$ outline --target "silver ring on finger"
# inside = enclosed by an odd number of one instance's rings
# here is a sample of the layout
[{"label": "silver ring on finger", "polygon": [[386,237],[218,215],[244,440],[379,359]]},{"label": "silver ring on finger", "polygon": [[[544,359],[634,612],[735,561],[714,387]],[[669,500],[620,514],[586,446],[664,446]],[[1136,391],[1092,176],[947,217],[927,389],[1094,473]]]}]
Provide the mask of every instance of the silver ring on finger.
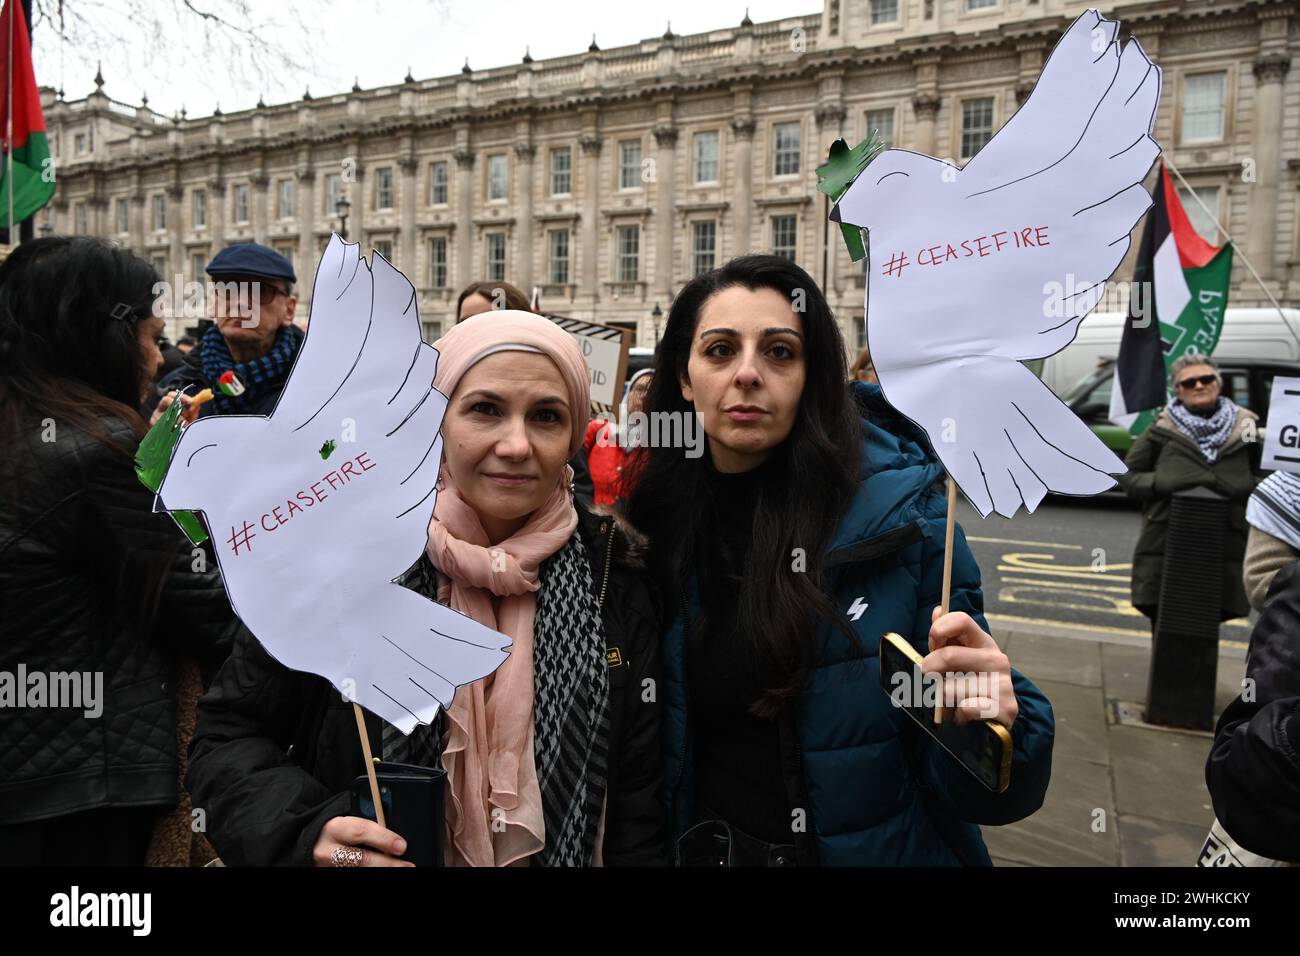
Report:
[{"label": "silver ring on finger", "polygon": [[364,852],[361,848],[354,846],[340,846],[332,851],[331,860],[335,867],[358,867],[362,865]]}]

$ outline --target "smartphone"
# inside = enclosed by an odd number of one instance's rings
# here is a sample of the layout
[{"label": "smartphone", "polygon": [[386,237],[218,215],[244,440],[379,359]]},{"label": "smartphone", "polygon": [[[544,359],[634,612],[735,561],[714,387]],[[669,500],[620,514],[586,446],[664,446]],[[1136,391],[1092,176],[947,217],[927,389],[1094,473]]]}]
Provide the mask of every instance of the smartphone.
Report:
[{"label": "smartphone", "polygon": [[[443,822],[443,788],[446,774],[444,770],[405,764],[380,762],[376,766],[376,775],[387,828],[403,837],[407,843],[407,851],[401,858],[421,867],[441,866],[438,834]],[[375,821],[376,817],[368,776],[362,775],[353,780],[351,790],[351,814]]]},{"label": "smartphone", "polygon": [[922,655],[897,633],[887,633],[881,639],[879,649],[882,688],[891,701],[932,738],[951,756],[991,791],[1001,793],[1009,787],[1013,745],[1010,732],[1003,724],[990,719],[978,720],[959,726],[951,718],[938,725],[934,723],[934,703],[926,692],[928,685],[922,679]]}]

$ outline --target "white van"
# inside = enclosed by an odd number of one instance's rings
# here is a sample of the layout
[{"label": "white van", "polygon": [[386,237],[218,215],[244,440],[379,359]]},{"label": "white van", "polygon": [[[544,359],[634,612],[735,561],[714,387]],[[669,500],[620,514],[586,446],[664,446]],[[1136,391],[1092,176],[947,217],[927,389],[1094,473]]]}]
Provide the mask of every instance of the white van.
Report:
[{"label": "white van", "polygon": [[[1278,310],[1271,308],[1228,308],[1219,342],[1212,354],[1215,359],[1253,359],[1300,360],[1300,310],[1289,308]],[[1093,372],[1101,360],[1117,358],[1127,314],[1118,312],[1094,312],[1085,318],[1074,341],[1065,349],[1045,360],[1041,379],[1059,396],[1063,396],[1082,379]]]}]

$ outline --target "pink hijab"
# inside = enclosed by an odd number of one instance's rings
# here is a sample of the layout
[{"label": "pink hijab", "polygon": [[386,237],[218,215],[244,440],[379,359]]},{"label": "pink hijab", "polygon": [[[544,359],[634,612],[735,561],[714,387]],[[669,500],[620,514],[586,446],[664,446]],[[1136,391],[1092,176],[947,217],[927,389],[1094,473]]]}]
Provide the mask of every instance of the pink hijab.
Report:
[{"label": "pink hijab", "polygon": [[[434,516],[430,524],[428,554],[441,573],[439,597],[454,609],[513,638],[510,655],[493,675],[459,688],[447,713],[449,723],[442,756],[447,775],[444,860],[448,866],[500,866],[523,863],[546,845],[543,809],[534,760],[533,709],[533,629],[540,564],[566,544],[578,524],[569,489],[572,472],[566,465],[551,496],[512,537],[492,546],[474,509],[460,495],[444,462]],[[589,404],[589,372],[575,340],[551,321],[528,312],[506,310],[483,313],[457,324],[433,346],[440,353],[434,386],[450,399],[467,371],[488,355],[502,351],[528,351],[544,353],[556,366],[568,394],[573,428],[569,452],[572,456],[582,443]]]}]

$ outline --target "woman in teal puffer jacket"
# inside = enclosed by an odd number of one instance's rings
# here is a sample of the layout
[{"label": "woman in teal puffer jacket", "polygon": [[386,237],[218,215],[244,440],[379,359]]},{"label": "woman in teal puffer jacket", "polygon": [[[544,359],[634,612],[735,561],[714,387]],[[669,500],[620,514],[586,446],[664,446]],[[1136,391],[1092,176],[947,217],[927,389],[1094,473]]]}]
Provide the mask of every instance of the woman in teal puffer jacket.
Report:
[{"label": "woman in teal puffer jacket", "polygon": [[[847,391],[842,342],[828,306],[807,273],[778,256],[745,256],[688,283],[674,302],[647,405],[652,414],[699,415],[708,443],[702,457],[674,448],[652,448],[638,477],[628,517],[649,538],[651,567],[674,612],[662,644],[666,807],[675,834],[682,863],[707,862],[729,854],[733,865],[988,865],[979,827],[1022,820],[1041,805],[1048,783],[1054,726],[1050,704],[1037,688],[1013,669],[987,632],[977,565],[959,530],[954,546],[950,613],[940,617],[945,509],[941,471],[923,432],[890,408],[875,385],[856,383]],[[985,697],[967,697],[949,718],[961,722],[992,714],[1009,729],[1014,746],[1010,788],[993,794],[909,721],[880,686],[877,642],[889,631],[900,633],[926,658],[926,671],[986,673],[994,689]]]}]

